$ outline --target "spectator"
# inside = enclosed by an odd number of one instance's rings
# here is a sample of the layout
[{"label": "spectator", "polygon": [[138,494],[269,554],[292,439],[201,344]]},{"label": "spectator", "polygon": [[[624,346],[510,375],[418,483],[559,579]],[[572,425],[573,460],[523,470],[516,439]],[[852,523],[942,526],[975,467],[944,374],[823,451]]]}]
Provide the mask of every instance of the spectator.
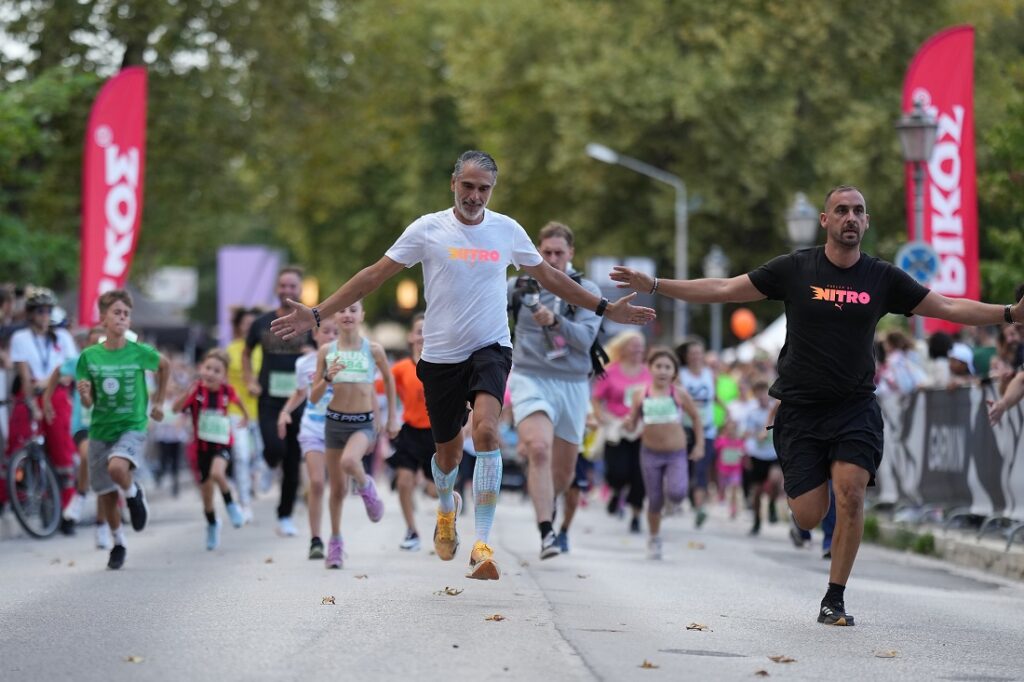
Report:
[{"label": "spectator", "polygon": [[949,334],[940,331],[933,334],[928,340],[928,359],[925,365],[925,372],[927,376],[926,386],[939,388],[947,386],[950,378],[949,359],[949,354],[953,344],[953,339]]},{"label": "spectator", "polygon": [[925,372],[915,360],[912,343],[906,335],[899,331],[893,331],[886,334],[883,343],[886,358],[878,386],[878,393],[887,393],[910,394],[926,382]]},{"label": "spectator", "polygon": [[955,342],[949,352],[949,364],[950,376],[947,388],[951,389],[976,383],[974,376],[974,355],[972,350],[967,344]]}]

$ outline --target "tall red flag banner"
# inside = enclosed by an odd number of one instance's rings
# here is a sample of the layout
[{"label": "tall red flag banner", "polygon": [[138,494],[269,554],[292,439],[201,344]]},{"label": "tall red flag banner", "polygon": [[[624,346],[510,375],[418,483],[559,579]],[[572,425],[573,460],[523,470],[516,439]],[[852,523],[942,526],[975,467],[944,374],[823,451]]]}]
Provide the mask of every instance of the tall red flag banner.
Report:
[{"label": "tall red flag banner", "polygon": [[85,138],[82,187],[81,272],[79,298],[79,320],[81,325],[92,325],[98,321],[97,300],[102,293],[125,285],[139,236],[142,215],[147,101],[147,73],[143,67],[129,67],[105,83],[98,94],[91,111]]},{"label": "tall red flag banner", "polygon": [[[978,223],[973,116],[973,85],[974,29],[970,26],[958,26],[943,31],[930,38],[920,49],[909,66],[903,87],[902,106],[904,112],[911,112],[916,101],[920,101],[938,123],[935,145],[924,178],[924,238],[937,252],[940,263],[939,272],[930,284],[931,289],[946,296],[978,300],[980,296],[980,280],[978,250]],[[913,169],[909,164],[906,173],[906,198],[909,240],[914,240],[914,192]],[[928,318],[924,324],[928,333],[940,330],[953,331],[959,326]]]}]

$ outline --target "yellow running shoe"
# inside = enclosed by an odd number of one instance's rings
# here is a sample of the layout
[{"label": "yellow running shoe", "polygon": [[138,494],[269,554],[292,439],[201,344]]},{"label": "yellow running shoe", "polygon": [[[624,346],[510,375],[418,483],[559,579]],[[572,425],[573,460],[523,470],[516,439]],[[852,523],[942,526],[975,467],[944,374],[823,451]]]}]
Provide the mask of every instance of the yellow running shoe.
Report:
[{"label": "yellow running shoe", "polygon": [[497,564],[493,558],[493,550],[489,545],[481,541],[477,541],[474,546],[470,558],[470,565],[471,571],[467,575],[468,578],[483,580],[498,580],[500,576],[500,572]]},{"label": "yellow running shoe", "polygon": [[453,559],[458,548],[459,542],[456,526],[456,520],[461,511],[462,505],[461,495],[457,492],[453,493],[455,501],[455,511],[443,514],[438,508],[436,524],[434,531],[434,545],[436,554],[441,560],[448,561]]}]

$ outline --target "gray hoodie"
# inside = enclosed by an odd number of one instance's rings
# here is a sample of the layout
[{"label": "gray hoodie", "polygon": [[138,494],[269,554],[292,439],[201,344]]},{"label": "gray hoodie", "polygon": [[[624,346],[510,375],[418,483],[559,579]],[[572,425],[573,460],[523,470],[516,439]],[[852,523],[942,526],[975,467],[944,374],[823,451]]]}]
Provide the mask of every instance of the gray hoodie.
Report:
[{"label": "gray hoodie", "polygon": [[[590,310],[576,307],[572,316],[566,316],[570,306],[550,292],[542,288],[540,294],[540,303],[554,312],[558,323],[557,333],[564,337],[570,350],[568,355],[552,360],[546,357],[547,348],[542,329],[534,320],[530,311],[524,304],[520,308],[514,332],[513,366],[515,372],[572,381],[586,381],[591,370],[590,348],[596,338],[602,320]],[[579,282],[586,290],[600,297],[602,292],[591,280],[583,279]],[[512,305],[516,278],[509,278],[508,283],[508,303]]]}]

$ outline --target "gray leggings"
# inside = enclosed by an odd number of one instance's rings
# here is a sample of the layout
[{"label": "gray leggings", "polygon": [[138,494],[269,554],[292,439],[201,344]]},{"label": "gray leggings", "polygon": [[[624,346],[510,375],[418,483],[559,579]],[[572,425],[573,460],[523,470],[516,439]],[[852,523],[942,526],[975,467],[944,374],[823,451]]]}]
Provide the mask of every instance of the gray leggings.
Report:
[{"label": "gray leggings", "polygon": [[666,498],[675,505],[686,499],[688,491],[688,462],[686,449],[666,452],[655,451],[641,446],[641,467],[649,504],[648,511],[654,513],[661,513]]}]

